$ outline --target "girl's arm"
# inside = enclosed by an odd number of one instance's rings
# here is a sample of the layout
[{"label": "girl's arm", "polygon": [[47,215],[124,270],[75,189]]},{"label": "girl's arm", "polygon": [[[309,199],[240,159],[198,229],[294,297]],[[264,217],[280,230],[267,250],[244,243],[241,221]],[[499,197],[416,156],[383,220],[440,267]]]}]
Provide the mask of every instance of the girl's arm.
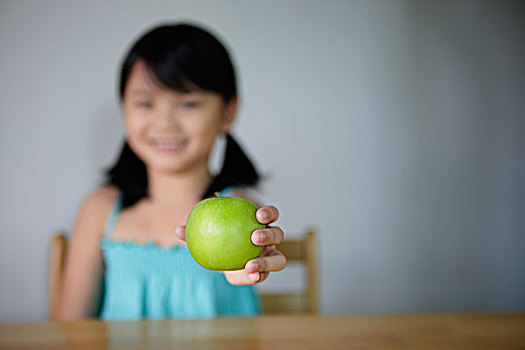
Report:
[{"label": "girl's arm", "polygon": [[94,316],[102,288],[103,274],[102,254],[100,244],[105,223],[117,194],[116,189],[109,187],[104,187],[94,192],[84,201],[71,236],[66,258],[64,276],[58,306],[57,319],[62,321],[81,319]]}]

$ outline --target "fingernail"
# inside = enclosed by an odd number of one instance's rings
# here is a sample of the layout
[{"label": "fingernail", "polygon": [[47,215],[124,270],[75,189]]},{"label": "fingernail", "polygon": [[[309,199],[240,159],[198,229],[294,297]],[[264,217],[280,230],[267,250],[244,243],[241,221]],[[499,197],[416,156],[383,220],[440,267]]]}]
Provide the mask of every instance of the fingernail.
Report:
[{"label": "fingernail", "polygon": [[265,211],[260,211],[258,212],[259,220],[260,221],[265,221],[267,217],[267,215]]},{"label": "fingernail", "polygon": [[264,242],[267,237],[267,234],[264,232],[258,232],[257,237],[258,242]]},{"label": "fingernail", "polygon": [[257,262],[252,262],[252,268],[254,271],[258,271],[260,267],[260,264]]},{"label": "fingernail", "polygon": [[260,278],[260,274],[257,272],[255,273],[250,274],[250,280],[254,282],[257,282]]}]

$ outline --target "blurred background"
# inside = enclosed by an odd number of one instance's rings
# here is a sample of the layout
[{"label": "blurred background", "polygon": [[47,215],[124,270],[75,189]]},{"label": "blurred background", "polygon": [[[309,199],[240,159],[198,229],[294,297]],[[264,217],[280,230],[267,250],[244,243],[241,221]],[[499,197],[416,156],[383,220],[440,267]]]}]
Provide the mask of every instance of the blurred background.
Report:
[{"label": "blurred background", "polygon": [[[231,51],[238,73],[242,101],[234,133],[267,178],[261,194],[281,210],[280,226],[293,238],[310,226],[320,233],[320,264],[321,310],[326,313],[372,313],[525,310],[525,1],[433,1],[429,0],[313,1],[302,0],[242,1],[191,0],[121,1],[0,1],[0,321],[43,320],[46,316],[47,245],[56,229],[71,230],[82,199],[100,183],[104,169],[114,161],[122,141],[123,132],[117,95],[117,72],[124,52],[143,31],[160,22],[183,20],[202,25],[219,36]],[[261,288],[269,288],[290,282],[300,289],[299,267],[292,265],[283,272],[275,273]]]}]

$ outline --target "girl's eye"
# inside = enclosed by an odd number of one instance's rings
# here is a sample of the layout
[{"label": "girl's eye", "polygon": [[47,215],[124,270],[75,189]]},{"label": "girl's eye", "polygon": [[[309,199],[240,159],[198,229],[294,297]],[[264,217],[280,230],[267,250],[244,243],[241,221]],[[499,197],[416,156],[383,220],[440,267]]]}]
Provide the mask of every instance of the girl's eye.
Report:
[{"label": "girl's eye", "polygon": [[136,101],[136,106],[142,109],[151,109],[153,104],[149,101],[138,101],[137,103]]},{"label": "girl's eye", "polygon": [[192,109],[197,107],[198,105],[199,104],[195,101],[185,101],[181,104],[183,108],[188,109]]}]

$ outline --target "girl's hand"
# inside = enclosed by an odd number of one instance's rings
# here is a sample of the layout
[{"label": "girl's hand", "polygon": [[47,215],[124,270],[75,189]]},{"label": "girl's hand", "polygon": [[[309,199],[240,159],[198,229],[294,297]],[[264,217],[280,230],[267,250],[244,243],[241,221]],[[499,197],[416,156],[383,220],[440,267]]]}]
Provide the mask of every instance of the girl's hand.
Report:
[{"label": "girl's hand", "polygon": [[[268,276],[271,271],[282,271],[286,265],[286,259],[284,255],[274,247],[282,242],[284,234],[282,230],[278,227],[267,226],[265,229],[257,230],[252,233],[251,240],[255,245],[264,246],[263,252],[258,258],[248,261],[243,270],[233,271],[224,271],[225,276],[229,283],[233,285],[252,285],[264,281]],[[275,222],[279,217],[279,211],[273,206],[266,206],[258,209],[256,213],[256,217],[259,222],[266,225]],[[185,241],[185,226],[181,226],[176,229],[176,234],[180,240]]]},{"label": "girl's hand", "polygon": [[[283,231],[278,227],[267,226],[265,229],[257,230],[252,233],[251,240],[255,245],[264,246],[262,254],[257,258],[247,262],[244,270],[234,271],[225,271],[224,274],[230,284],[235,285],[250,285],[262,282],[266,279],[271,271],[280,271],[284,269],[286,265],[286,259],[284,255],[276,249],[275,245],[280,244],[284,237]],[[275,222],[279,217],[279,211],[273,206],[268,206],[257,209],[256,216],[258,222],[266,225]]]}]

